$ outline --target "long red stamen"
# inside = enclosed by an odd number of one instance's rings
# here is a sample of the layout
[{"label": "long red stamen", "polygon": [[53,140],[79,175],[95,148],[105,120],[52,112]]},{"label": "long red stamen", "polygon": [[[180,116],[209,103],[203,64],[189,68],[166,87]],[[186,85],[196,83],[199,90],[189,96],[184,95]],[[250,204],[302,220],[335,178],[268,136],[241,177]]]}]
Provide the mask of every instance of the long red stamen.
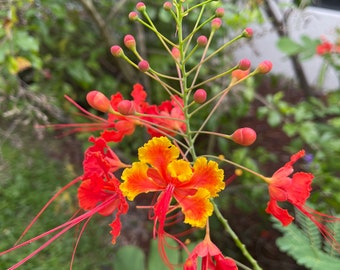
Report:
[{"label": "long red stamen", "polygon": [[60,189],[57,193],[52,196],[52,197],[44,206],[33,219],[30,223],[25,229],[24,231],[14,245],[16,246],[18,242],[22,239],[34,224],[41,215],[52,202],[63,192],[81,180],[81,177],[78,177],[73,180]]},{"label": "long red stamen", "polygon": [[64,223],[50,230],[39,235],[13,247],[0,253],[0,257],[1,256],[22,247],[32,243],[48,235],[61,229],[63,229],[47,241],[41,246],[26,257],[18,262],[18,263],[9,268],[9,270],[13,270],[17,268],[23,264],[37,254],[70,229],[85,220],[91,217],[95,214],[103,209],[112,203],[115,200],[119,197],[116,195],[114,195],[104,202],[100,204],[91,210],[83,214],[82,215]]}]

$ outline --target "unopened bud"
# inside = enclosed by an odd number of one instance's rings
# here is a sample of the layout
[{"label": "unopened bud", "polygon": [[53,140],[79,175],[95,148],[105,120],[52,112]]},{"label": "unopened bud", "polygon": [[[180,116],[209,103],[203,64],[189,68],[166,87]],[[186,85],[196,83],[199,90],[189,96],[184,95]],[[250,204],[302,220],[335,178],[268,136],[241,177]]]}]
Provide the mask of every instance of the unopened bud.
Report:
[{"label": "unopened bud", "polygon": [[142,2],[138,2],[136,5],[136,9],[141,12],[146,10],[146,7],[144,3]]},{"label": "unopened bud", "polygon": [[213,30],[216,30],[220,28],[222,24],[222,20],[219,18],[214,18],[211,23],[211,26]]},{"label": "unopened bud", "polygon": [[249,69],[247,70],[235,69],[237,70],[232,71],[232,78],[233,78],[237,81],[242,79],[246,77],[249,73]]},{"label": "unopened bud", "polygon": [[238,68],[242,70],[248,70],[250,68],[251,64],[250,60],[246,58],[242,59],[239,61]]},{"label": "unopened bud", "polygon": [[122,101],[118,103],[117,108],[118,112],[122,114],[123,115],[130,115],[135,113],[135,111],[134,104],[129,100],[122,100]]},{"label": "unopened bud", "polygon": [[207,97],[207,93],[206,92],[204,89],[197,89],[194,94],[194,101],[197,103],[201,104],[205,102]]},{"label": "unopened bud", "polygon": [[109,111],[112,107],[111,106],[110,100],[102,93],[96,90],[92,90],[94,91],[91,91],[87,94],[86,99],[89,105],[93,108],[97,110],[105,113]]},{"label": "unopened bud", "polygon": [[133,11],[131,12],[130,12],[128,16],[129,20],[134,21],[136,21],[138,18],[138,13],[134,11]]},{"label": "unopened bud", "polygon": [[172,3],[168,1],[164,3],[163,6],[163,7],[166,11],[170,11],[172,8]]},{"label": "unopened bud", "polygon": [[202,47],[206,46],[208,40],[206,36],[202,35],[198,37],[197,40],[197,44]]},{"label": "unopened bud", "polygon": [[138,66],[140,70],[140,71],[145,72],[149,70],[150,66],[148,62],[149,61],[143,60],[141,60],[138,64]]},{"label": "unopened bud", "polygon": [[123,49],[119,46],[117,45],[113,45],[115,46],[112,46],[110,50],[111,50],[111,54],[116,57],[118,57],[122,56],[124,52],[123,53]]},{"label": "unopened bud", "polygon": [[220,7],[216,9],[215,12],[216,17],[223,17],[224,15],[224,8]]},{"label": "unopened bud", "polygon": [[133,50],[136,48],[136,42],[135,38],[131,35],[129,35],[129,34],[125,36],[124,39],[124,44],[128,49]]},{"label": "unopened bud", "polygon": [[177,47],[173,47],[171,51],[171,53],[175,60],[178,61],[180,60],[180,51]]},{"label": "unopened bud", "polygon": [[254,143],[256,139],[257,135],[255,131],[251,128],[246,127],[244,128],[240,128],[235,131],[231,136],[231,138],[234,142],[244,146],[248,146]]},{"label": "unopened bud", "polygon": [[253,35],[253,29],[251,28],[248,28],[244,29],[243,33],[242,33],[244,37],[249,38],[251,38]]},{"label": "unopened bud", "polygon": [[264,60],[266,61],[261,62],[256,69],[259,73],[264,74],[265,74],[271,71],[272,67],[272,62],[268,60]]}]

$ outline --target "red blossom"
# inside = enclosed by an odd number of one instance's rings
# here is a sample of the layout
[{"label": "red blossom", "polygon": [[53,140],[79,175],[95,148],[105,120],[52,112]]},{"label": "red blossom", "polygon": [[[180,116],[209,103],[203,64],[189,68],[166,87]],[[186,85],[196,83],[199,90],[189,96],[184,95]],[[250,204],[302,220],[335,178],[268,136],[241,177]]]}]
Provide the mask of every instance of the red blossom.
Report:
[{"label": "red blossom", "polygon": [[289,214],[288,210],[279,206],[279,202],[288,202],[310,219],[318,228],[322,235],[330,242],[339,250],[339,244],[334,238],[333,234],[329,228],[321,222],[335,222],[339,220],[338,218],[321,213],[307,206],[306,202],[310,195],[312,189],[311,185],[314,177],[313,174],[304,172],[294,172],[293,165],[305,155],[305,151],[302,150],[291,156],[290,161],[288,162],[282,167],[275,172],[271,178],[266,179],[269,184],[268,187],[270,199],[267,205],[266,212],[272,215],[280,221],[284,227],[288,225],[294,220],[294,217]]},{"label": "red blossom", "polygon": [[82,112],[84,116],[92,120],[95,123],[78,123],[64,124],[48,125],[55,129],[69,130],[64,135],[77,132],[92,132],[97,130],[102,131],[100,137],[109,142],[119,142],[125,137],[134,133],[136,126],[145,126],[148,132],[151,136],[170,135],[174,135],[178,132],[185,131],[186,127],[184,122],[183,101],[179,96],[172,96],[170,100],[165,101],[160,105],[150,105],[146,100],[147,94],[142,85],[135,84],[131,93],[132,100],[124,99],[123,95],[119,92],[112,95],[109,101],[109,104],[105,103],[105,108],[110,108],[107,112],[107,117],[100,117],[91,113],[83,108],[70,98],[65,96],[68,100]]},{"label": "red blossom", "polygon": [[238,268],[234,260],[228,257],[224,257],[222,253],[215,244],[211,242],[210,237],[206,236],[204,240],[197,245],[193,250],[184,264],[183,269],[186,270],[194,270],[198,269],[197,267],[198,257],[202,257],[201,264],[201,269],[222,270],[237,270]]},{"label": "red blossom", "polygon": [[[177,96],[173,96],[171,100],[166,101],[162,102],[159,106],[155,105],[151,105],[146,109],[145,113],[150,115],[150,117],[146,117],[144,118],[153,124],[153,126],[148,127],[147,130],[150,135],[158,137],[166,134],[172,136],[176,135],[176,131],[181,132],[185,132],[186,128],[186,125],[184,121],[185,117],[184,116],[183,108],[184,104],[182,99]],[[158,128],[156,130],[154,126]],[[154,115],[155,117],[151,117]]]}]

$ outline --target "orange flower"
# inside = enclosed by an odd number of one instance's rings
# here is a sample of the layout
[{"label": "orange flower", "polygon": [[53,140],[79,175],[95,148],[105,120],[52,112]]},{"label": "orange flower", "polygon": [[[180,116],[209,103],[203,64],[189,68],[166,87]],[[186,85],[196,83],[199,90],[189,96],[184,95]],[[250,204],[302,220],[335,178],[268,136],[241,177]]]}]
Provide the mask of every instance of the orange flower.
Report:
[{"label": "orange flower", "polygon": [[[180,208],[184,215],[184,222],[196,227],[204,227],[208,218],[213,213],[213,206],[209,199],[217,196],[219,192],[225,187],[223,170],[219,169],[217,163],[213,161],[209,161],[204,157],[197,158],[193,166],[186,160],[178,159],[180,150],[165,137],[155,137],[141,147],[138,152],[140,162],[133,163],[131,168],[126,168],[121,177],[124,181],[120,186],[121,191],[129,200],[133,200],[136,196],[142,193],[155,192],[160,192],[158,199],[153,207],[155,227],[159,222],[158,235],[164,232],[164,226],[167,214],[176,208]],[[176,199],[176,204],[171,205],[172,198]]]}]

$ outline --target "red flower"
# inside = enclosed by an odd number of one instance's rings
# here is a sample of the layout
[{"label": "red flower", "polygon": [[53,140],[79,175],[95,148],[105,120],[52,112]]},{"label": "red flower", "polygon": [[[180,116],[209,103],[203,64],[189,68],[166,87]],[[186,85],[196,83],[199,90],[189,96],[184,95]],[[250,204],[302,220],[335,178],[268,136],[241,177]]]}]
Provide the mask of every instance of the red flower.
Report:
[{"label": "red flower", "polygon": [[198,257],[202,257],[201,266],[201,270],[237,270],[238,268],[234,260],[230,258],[224,256],[215,244],[211,242],[209,235],[207,234],[204,240],[195,247],[184,264],[183,270],[197,270],[197,265]]},{"label": "red flower", "polygon": [[80,207],[86,211],[91,210],[103,203],[110,200],[112,202],[103,208],[98,209],[97,213],[107,216],[116,212],[115,220],[110,225],[112,229],[111,233],[113,237],[111,242],[115,243],[116,237],[119,235],[121,226],[119,218],[121,214],[127,213],[128,205],[125,198],[122,194],[119,188],[120,182],[113,174],[117,170],[128,166],[120,161],[117,155],[109,148],[104,139],[91,137],[89,140],[95,144],[88,148],[85,153],[85,158],[83,163],[84,173],[82,177],[82,182],[78,190],[78,198]]},{"label": "red flower", "polygon": [[277,202],[287,201],[298,208],[301,209],[310,195],[311,187],[312,180],[314,176],[310,173],[298,172],[289,177],[293,172],[294,170],[292,166],[296,161],[304,156],[305,152],[302,150],[292,156],[289,162],[286,163],[283,167],[276,171],[273,175],[269,180],[269,186],[268,186],[270,198],[266,211],[267,213],[271,214],[279,220],[284,226],[290,224],[294,218],[289,214],[287,210],[283,209],[279,206]]},{"label": "red flower", "polygon": [[333,44],[330,42],[324,39],[323,39],[321,43],[316,47],[316,52],[318,55],[322,55],[331,53],[333,49]]},{"label": "red flower", "polygon": [[[147,94],[141,84],[135,84],[131,95],[133,100],[125,100],[120,92],[112,95],[108,105],[104,95],[97,91],[91,91],[89,99],[91,104],[96,109],[107,112],[107,119],[94,115],[83,108],[70,98],[66,96],[66,99],[74,105],[88,118],[94,121],[94,123],[80,123],[49,125],[56,129],[69,129],[69,133],[80,132],[90,132],[98,130],[102,131],[100,136],[108,142],[119,142],[125,137],[134,133],[136,125],[145,126],[151,136],[171,135],[172,136],[179,132],[185,131],[186,127],[184,120],[183,107],[183,100],[177,96],[173,96],[171,101],[165,101],[160,106],[148,104],[146,101]],[[127,108],[128,103],[128,113],[123,113]]]},{"label": "red flower", "polygon": [[162,102],[159,106],[155,105],[151,105],[146,109],[145,113],[150,115],[150,117],[145,117],[145,119],[152,123],[147,129],[148,133],[154,137],[159,137],[163,135],[168,135],[172,136],[176,135],[176,131],[185,132],[186,128],[186,125],[184,121],[185,117],[184,116],[183,108],[184,104],[182,99],[177,96],[173,96],[171,100],[166,101]]},{"label": "red flower", "polygon": [[285,226],[289,225],[294,219],[287,210],[280,207],[278,202],[288,202],[310,219],[318,228],[322,235],[338,249],[339,245],[334,238],[332,233],[328,227],[320,222],[334,222],[339,220],[338,218],[321,213],[307,206],[306,207],[306,202],[310,195],[312,189],[311,185],[314,177],[312,173],[298,172],[295,173],[290,177],[294,170],[292,165],[305,155],[305,151],[302,150],[291,156],[290,161],[288,162],[282,167],[275,172],[271,178],[265,179],[269,183],[268,187],[270,199],[267,205],[266,212],[272,215],[280,221],[284,227]]}]

